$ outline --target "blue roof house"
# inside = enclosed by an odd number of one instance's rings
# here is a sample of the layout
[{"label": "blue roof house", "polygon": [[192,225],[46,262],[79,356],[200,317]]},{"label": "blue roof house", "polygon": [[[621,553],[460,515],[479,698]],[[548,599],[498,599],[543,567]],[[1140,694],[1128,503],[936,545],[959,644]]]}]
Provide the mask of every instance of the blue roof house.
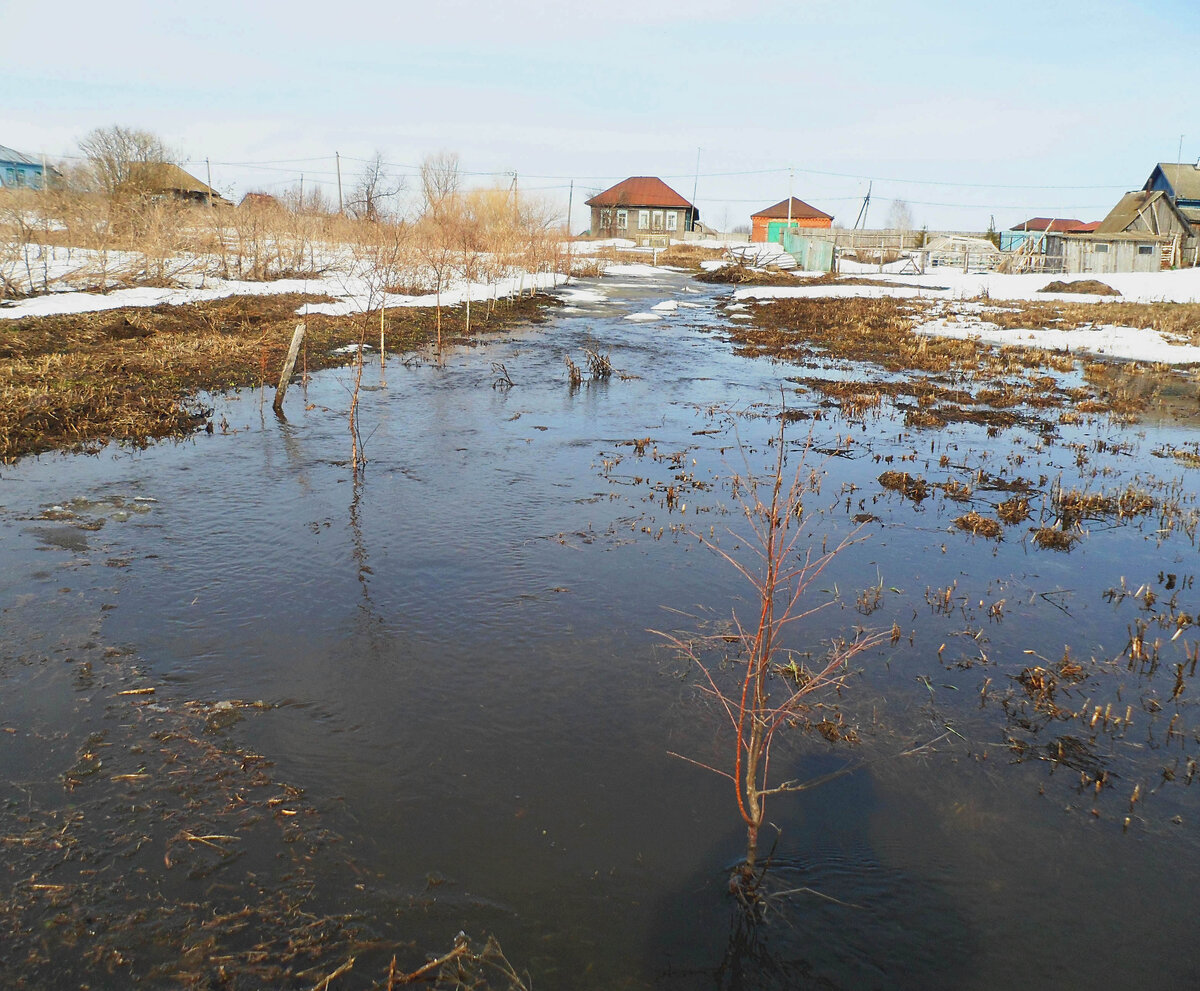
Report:
[{"label": "blue roof house", "polygon": [[44,167],[42,162],[6,146],[0,145],[0,187],[9,188],[27,188],[42,189],[44,176]]},{"label": "blue roof house", "polygon": [[1143,191],[1162,191],[1170,198],[1176,207],[1194,227],[1200,225],[1200,162],[1195,163],[1158,163],[1143,187]]}]

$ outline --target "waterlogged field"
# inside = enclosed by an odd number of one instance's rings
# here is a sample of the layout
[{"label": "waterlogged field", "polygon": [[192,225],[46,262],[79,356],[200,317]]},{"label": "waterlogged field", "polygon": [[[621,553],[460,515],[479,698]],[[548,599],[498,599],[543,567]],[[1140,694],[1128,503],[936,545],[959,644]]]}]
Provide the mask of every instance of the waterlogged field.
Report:
[{"label": "waterlogged field", "polygon": [[[259,390],[208,399],[222,428],[184,442],[21,461],[1,473],[1,908],[6,932],[0,983],[14,987],[389,987],[467,934],[473,949],[457,958],[494,987],[515,987],[488,935],[527,985],[582,988],[1056,988],[1107,985],[1194,987],[1200,975],[1187,933],[1198,909],[1196,660],[1200,652],[1199,435],[1193,382],[1165,369],[1130,374],[1104,362],[908,336],[914,313],[904,300],[734,302],[728,289],[668,271],[632,271],[569,286],[550,322],[467,347],[367,368],[358,408],[368,465],[354,481],[346,416],[354,369],[326,369],[292,392],[281,424]],[[768,804],[771,901],[765,922],[747,929],[728,894],[729,871],[746,850],[732,784],[699,764],[732,771],[734,753],[724,714],[698,691],[698,673],[654,632],[731,635],[733,614],[753,619],[755,590],[700,537],[745,563],[753,560],[738,495],[773,464],[782,415],[788,470],[806,478],[801,545],[819,549],[856,536],[807,593],[819,610],[787,633],[788,660],[819,661],[832,638],[879,630],[884,645],[858,657],[844,688],[775,740],[774,776],[828,782]]]}]

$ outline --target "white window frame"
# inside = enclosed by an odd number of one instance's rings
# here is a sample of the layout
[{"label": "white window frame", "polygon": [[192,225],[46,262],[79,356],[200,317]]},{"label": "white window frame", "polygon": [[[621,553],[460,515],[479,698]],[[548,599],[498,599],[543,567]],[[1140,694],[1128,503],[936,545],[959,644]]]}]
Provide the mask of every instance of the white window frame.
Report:
[{"label": "white window frame", "polygon": [[666,230],[670,232],[674,232],[678,230],[679,213],[675,211],[668,211],[665,217],[665,222]]},{"label": "white window frame", "polygon": [[628,230],[628,210],[624,209],[618,209],[616,213],[617,222],[616,225],[619,230]]},{"label": "white window frame", "polygon": [[643,230],[648,229],[650,224],[650,210],[643,209],[638,211],[638,229]]},{"label": "white window frame", "polygon": [[657,230],[663,230],[663,210],[654,210],[652,216],[652,229]]}]

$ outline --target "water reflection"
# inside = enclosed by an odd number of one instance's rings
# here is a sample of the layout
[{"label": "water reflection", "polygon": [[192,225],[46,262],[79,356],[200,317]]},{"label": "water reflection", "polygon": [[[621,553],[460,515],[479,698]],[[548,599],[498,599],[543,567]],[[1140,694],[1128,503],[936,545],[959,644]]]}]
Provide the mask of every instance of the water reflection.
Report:
[{"label": "water reflection", "polygon": [[[668,274],[606,282],[548,325],[447,354],[445,363],[391,363],[388,387],[364,390],[360,409],[369,462],[357,482],[346,467],[347,369],[314,377],[301,414],[277,424],[254,393],[221,401],[219,414],[238,430],[131,454],[25,462],[2,474],[5,722],[87,736],[70,718],[73,687],[49,630],[61,623],[78,643],[131,651],[165,699],[273,702],[224,732],[274,762],[280,779],[298,783],[352,852],[360,877],[322,879],[422,952],[445,947],[458,929],[496,932],[509,958],[549,987],[1049,987],[1087,980],[1137,983],[1136,955],[1114,961],[1115,947],[1154,953],[1163,986],[1188,986],[1192,965],[1171,947],[1175,923],[1200,907],[1187,878],[1196,861],[1195,798],[1184,782],[1191,743],[1166,727],[1193,729],[1189,686],[1172,700],[1174,656],[1172,616],[1200,613],[1190,585],[1195,546],[1150,519],[1098,527],[1068,555],[1040,551],[1018,526],[993,543],[953,530],[960,506],[936,488],[920,507],[878,484],[885,468],[917,472],[931,481],[1025,475],[1037,514],[1055,478],[1103,484],[1186,471],[1148,452],[1179,438],[1151,426],[1135,452],[1096,447],[1131,434],[1101,423],[1063,429],[1059,441],[965,426],[915,433],[884,413],[853,428],[788,385],[797,368],[734,358],[720,338],[719,291]],[[719,763],[716,717],[646,631],[663,626],[663,608],[725,620],[746,589],[686,532],[730,525],[729,466],[743,471],[726,411],[733,408],[752,468],[769,460],[774,421],[757,417],[783,389],[811,418],[793,426],[836,455],[821,463],[827,527],[839,534],[868,512],[870,538],[832,566],[824,592],[844,599],[795,635],[802,650],[858,623],[903,630],[895,647],[863,663],[841,704],[862,735],[864,770],[771,807],[782,832],[774,877],[789,895],[769,925],[749,932],[731,921],[724,869],[740,852],[728,783],[667,756],[671,750]],[[1131,729],[1097,739],[1113,757],[1114,783],[1098,794],[1038,760],[1017,764],[1004,711],[1033,706],[1017,680],[1033,652],[1056,661],[1066,643],[1091,664],[1079,703],[1136,705]],[[1167,676],[1130,672],[1120,659],[1136,618],[1155,617]],[[620,374],[570,390],[563,355],[606,351]],[[2,751],[11,779],[58,780],[29,742]],[[797,738],[787,757],[811,776],[843,756],[822,741]],[[101,526],[37,517],[79,496],[110,508],[76,514]],[[1162,590],[1157,600],[1103,598],[1121,577]],[[1135,781],[1153,785],[1131,834],[1121,832]],[[1029,719],[1031,752],[1046,754],[1046,720]],[[906,761],[880,759],[938,737],[936,748]],[[515,386],[493,390],[494,360],[504,363]],[[670,298],[700,303],[702,309],[652,310]],[[878,590],[869,614],[854,607],[864,588]],[[995,495],[978,485],[972,497],[983,511]],[[136,497],[152,509],[116,519]],[[69,687],[40,697],[35,688],[59,680]],[[660,313],[656,322],[625,321],[630,313]],[[1070,732],[1092,735],[1080,716]]]}]

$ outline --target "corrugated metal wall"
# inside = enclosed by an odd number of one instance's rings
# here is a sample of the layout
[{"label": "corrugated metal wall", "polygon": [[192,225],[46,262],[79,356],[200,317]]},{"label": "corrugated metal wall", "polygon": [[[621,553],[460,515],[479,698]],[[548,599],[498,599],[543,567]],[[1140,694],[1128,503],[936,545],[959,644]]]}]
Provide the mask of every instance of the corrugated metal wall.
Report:
[{"label": "corrugated metal wall", "polygon": [[828,272],[832,270],[834,259],[834,245],[831,241],[803,236],[791,231],[783,231],[782,242],[784,249],[795,258],[800,268],[806,271],[815,271]]}]

